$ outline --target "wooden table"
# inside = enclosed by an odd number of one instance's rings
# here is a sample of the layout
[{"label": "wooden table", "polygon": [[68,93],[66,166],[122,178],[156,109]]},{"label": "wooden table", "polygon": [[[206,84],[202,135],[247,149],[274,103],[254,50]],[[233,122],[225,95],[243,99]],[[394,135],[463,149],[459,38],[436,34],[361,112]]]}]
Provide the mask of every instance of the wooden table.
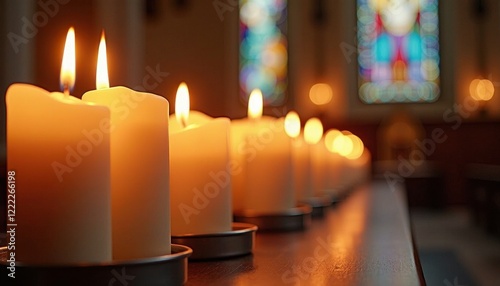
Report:
[{"label": "wooden table", "polygon": [[414,249],[404,193],[401,189],[392,191],[385,182],[380,181],[357,189],[343,202],[328,210],[324,218],[314,220],[309,228],[304,231],[281,233],[257,233],[254,254],[231,259],[202,262],[190,262],[188,268],[189,279],[186,285],[361,285],[425,285],[417,254]]}]

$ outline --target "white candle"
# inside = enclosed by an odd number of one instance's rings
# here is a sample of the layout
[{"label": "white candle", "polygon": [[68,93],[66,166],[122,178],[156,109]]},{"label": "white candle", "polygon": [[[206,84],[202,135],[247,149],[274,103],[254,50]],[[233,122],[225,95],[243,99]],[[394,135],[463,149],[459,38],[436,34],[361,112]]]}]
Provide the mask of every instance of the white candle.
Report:
[{"label": "white candle", "polygon": [[[162,97],[154,94],[136,92],[125,87],[115,87],[109,88],[108,78],[97,78],[96,85],[101,89],[88,92],[83,95],[84,101],[108,106],[111,112],[111,134],[110,138],[111,154],[112,231],[113,253],[113,259],[133,259],[170,254],[170,221],[169,198],[169,172],[168,101]],[[106,68],[104,38],[100,46],[98,69]],[[107,75],[107,72],[99,71],[98,75]]]},{"label": "white candle", "polygon": [[340,184],[343,174],[342,175],[343,170],[344,158],[337,153],[334,147],[333,143],[337,136],[342,136],[342,134],[339,130],[335,129],[331,129],[326,132],[324,140],[325,146],[327,150],[325,157],[325,175],[324,179],[325,185],[325,192],[330,195],[331,195],[334,200],[338,198],[341,194],[341,186]]},{"label": "white candle", "polygon": [[343,161],[340,179],[338,184],[343,191],[350,189],[356,185],[364,182],[370,177],[371,163],[371,156],[369,151],[365,148],[360,138],[347,131],[342,131],[342,133],[333,140],[333,150],[343,157]]},{"label": "white candle", "polygon": [[309,152],[309,146],[304,140],[303,135],[301,135],[292,141],[292,154],[293,178],[294,190],[297,202],[305,202],[309,196],[310,186],[310,174],[311,162]]},{"label": "white candle", "polygon": [[235,210],[249,209],[264,213],[277,213],[285,211],[295,206],[295,200],[291,182],[290,138],[285,132],[284,123],[284,118],[275,118],[262,116],[262,94],[256,89],[251,95],[249,101],[249,119],[234,120],[231,125],[231,157],[238,166],[242,166],[242,171],[233,177],[233,191],[235,195]]},{"label": "white candle", "polygon": [[309,179],[308,175],[310,166],[309,153],[309,147],[305,142],[303,137],[301,134],[301,124],[299,115],[294,111],[290,111],[285,118],[285,131],[292,139],[291,145],[292,177],[292,186],[297,202],[304,202],[306,199],[306,190],[308,189]]},{"label": "white candle", "polygon": [[346,159],[346,184],[351,187],[354,187],[364,183],[370,178],[371,170],[371,155],[368,149],[364,148],[361,156],[357,158],[353,159]]},{"label": "white candle", "polygon": [[310,150],[310,159],[311,163],[310,167],[311,173],[311,178],[310,185],[311,183],[312,196],[319,198],[324,197],[326,194],[325,187],[326,189],[325,182],[326,170],[327,166],[326,161],[327,150],[324,143],[324,138],[322,137],[318,143],[309,146]]},{"label": "white candle", "polygon": [[[15,200],[15,219],[7,229],[15,228],[15,257],[17,261],[29,264],[99,263],[111,260],[111,235],[109,169],[109,111],[107,107],[89,104],[69,95],[56,92],[50,93],[38,87],[26,84],[12,84],[6,93],[7,117],[7,160],[8,170],[15,171],[15,197],[8,197]],[[70,63],[70,67],[64,66],[63,70],[71,69],[72,75],[62,74],[62,85],[69,89],[74,83],[74,32],[71,28],[66,43],[64,64]],[[73,59],[68,60],[67,56],[72,54]]]},{"label": "white candle", "polygon": [[360,138],[353,134],[347,134],[345,137],[349,139],[352,143],[352,149],[349,153],[345,154],[346,162],[346,175],[345,177],[346,183],[349,187],[353,187],[363,183],[369,179],[371,171],[371,155],[368,149],[364,148],[364,144]]},{"label": "white candle", "polygon": [[305,200],[317,197],[321,197],[325,196],[323,180],[324,182],[324,158],[325,148],[322,140],[323,134],[323,127],[321,121],[317,118],[310,118],[306,123],[304,127],[304,139],[309,148],[309,158],[310,162],[308,176],[308,185],[305,191],[304,196]]},{"label": "white candle", "polygon": [[186,85],[182,83],[179,87],[176,98],[176,104],[175,117],[171,115],[170,124],[171,178],[171,185],[172,235],[220,233],[231,230],[232,220],[231,187],[231,174],[237,171],[229,162],[228,139],[230,122],[228,118],[212,118],[202,113],[195,111],[189,111],[189,93]]}]

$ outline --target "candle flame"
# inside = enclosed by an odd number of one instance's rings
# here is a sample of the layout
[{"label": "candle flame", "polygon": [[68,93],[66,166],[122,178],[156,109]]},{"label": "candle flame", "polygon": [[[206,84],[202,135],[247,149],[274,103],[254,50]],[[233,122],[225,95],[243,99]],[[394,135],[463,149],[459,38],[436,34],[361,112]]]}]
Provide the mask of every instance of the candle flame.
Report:
[{"label": "candle flame", "polygon": [[323,127],[321,121],[317,118],[313,117],[315,118],[310,118],[306,123],[304,127],[304,138],[306,142],[307,143],[312,145],[318,143],[321,139],[323,135]]},{"label": "candle flame", "polygon": [[348,153],[350,154],[346,154],[345,157],[352,160],[357,159],[363,154],[364,149],[364,145],[362,141],[358,136],[352,134],[345,136],[351,139],[352,144],[352,148],[351,152]]},{"label": "candle flame", "polygon": [[285,131],[288,136],[292,138],[297,138],[300,134],[301,125],[299,116],[296,111],[291,111],[286,115],[284,124],[285,126]]},{"label": "candle flame", "polygon": [[188,122],[190,106],[189,91],[186,83],[182,82],[179,86],[176,94],[175,105],[175,115],[178,122],[184,127],[186,127]]},{"label": "candle flame", "polygon": [[258,89],[254,89],[251,93],[249,98],[248,107],[248,117],[252,119],[258,119],[262,116],[263,110],[263,99],[262,92]]},{"label": "candle flame", "polygon": [[354,146],[353,147],[353,142],[351,138],[351,134],[347,135],[343,134],[341,134],[335,138],[333,142],[333,147],[336,152],[345,157],[350,154],[353,150]]},{"label": "candle flame", "polygon": [[76,67],[75,44],[75,32],[72,26],[68,31],[67,35],[64,49],[62,62],[60,76],[60,82],[61,88],[67,95],[73,89],[75,82]]},{"label": "candle flame", "polygon": [[106,48],[105,35],[103,30],[101,37],[100,44],[99,43],[98,53],[96,73],[96,89],[100,89],[109,88],[109,80],[107,62]]},{"label": "candle flame", "polygon": [[330,152],[334,153],[335,151],[333,143],[335,139],[339,136],[343,135],[339,130],[335,129],[330,129],[325,135],[325,140],[324,142],[326,147]]}]

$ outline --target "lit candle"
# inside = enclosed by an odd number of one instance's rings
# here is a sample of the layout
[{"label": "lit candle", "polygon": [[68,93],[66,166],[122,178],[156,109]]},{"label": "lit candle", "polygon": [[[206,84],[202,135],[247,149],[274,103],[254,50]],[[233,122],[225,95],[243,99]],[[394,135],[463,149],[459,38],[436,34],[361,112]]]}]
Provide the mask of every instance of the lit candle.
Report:
[{"label": "lit candle", "polygon": [[331,196],[335,200],[339,198],[341,193],[341,188],[340,183],[342,178],[343,166],[345,159],[337,153],[334,147],[333,143],[338,136],[344,136],[339,130],[335,129],[329,129],[325,134],[324,142],[326,147],[327,151],[325,155],[325,192]]},{"label": "lit candle", "polygon": [[352,134],[348,131],[342,131],[341,133],[336,135],[332,142],[332,146],[333,152],[340,155],[342,162],[342,166],[339,172],[340,174],[339,179],[337,185],[341,196],[343,192],[345,192],[351,188],[351,178],[350,180],[351,175],[349,173],[349,169],[347,165],[349,160],[345,156],[351,153],[353,149],[352,140],[345,135]]},{"label": "lit candle", "polygon": [[262,93],[258,90],[254,90],[249,98],[248,119],[234,120],[231,125],[231,157],[237,165],[242,167],[242,171],[233,177],[233,193],[235,197],[234,210],[250,209],[263,213],[277,213],[285,211],[295,206],[295,199],[291,183],[290,137],[285,133],[284,118],[275,118],[262,115]]},{"label": "lit candle", "polygon": [[304,195],[305,199],[317,197],[322,197],[325,195],[324,188],[324,161],[325,147],[323,141],[323,127],[321,121],[317,118],[310,118],[306,123],[304,127],[304,139],[309,148],[309,157],[310,163],[309,167],[308,186],[305,191]]},{"label": "lit candle", "polygon": [[369,151],[365,148],[361,139],[348,131],[342,131],[333,141],[332,145],[333,151],[343,157],[338,185],[341,192],[348,190],[358,184],[365,182],[370,177],[371,167],[371,156]]},{"label": "lit candle", "polygon": [[175,114],[170,119],[171,189],[172,235],[201,234],[219,233],[231,230],[232,219],[231,196],[231,173],[236,172],[229,163],[228,139],[230,122],[228,118],[212,118],[200,112],[189,110],[189,93],[186,83],[181,83],[176,94]]},{"label": "lit candle", "polygon": [[310,166],[309,153],[309,147],[305,142],[303,136],[301,136],[301,124],[299,115],[294,111],[290,111],[285,118],[285,132],[292,138],[291,147],[292,169],[293,179],[292,185],[297,202],[304,202],[307,198],[305,193],[309,182],[308,175]]},{"label": "lit candle", "polygon": [[346,141],[349,141],[347,151],[346,149],[344,153],[340,153],[346,158],[345,171],[345,178],[344,176],[345,184],[349,187],[353,187],[357,185],[361,184],[365,182],[369,179],[371,170],[371,155],[368,149],[364,148],[364,144],[360,138],[353,134],[346,132],[344,137]]},{"label": "lit candle", "polygon": [[69,90],[74,85],[75,73],[75,41],[74,31],[71,27],[66,42],[61,77],[61,82],[66,94],[56,92],[50,93],[38,87],[26,84],[12,84],[6,93],[7,117],[7,160],[8,170],[15,171],[15,195],[8,199],[15,199],[15,210],[9,209],[9,214],[15,214],[7,230],[15,228],[15,257],[17,261],[29,264],[97,263],[111,260],[111,235],[109,169],[109,111],[107,107],[90,104],[69,95]]},{"label": "lit candle", "polygon": [[111,182],[113,259],[133,259],[170,254],[169,173],[168,101],[162,97],[154,94],[137,92],[125,87],[110,87],[107,76],[106,57],[105,43],[103,34],[99,50],[96,84],[99,89],[85,93],[82,100],[108,106],[111,112],[111,133],[110,137],[111,153]]}]

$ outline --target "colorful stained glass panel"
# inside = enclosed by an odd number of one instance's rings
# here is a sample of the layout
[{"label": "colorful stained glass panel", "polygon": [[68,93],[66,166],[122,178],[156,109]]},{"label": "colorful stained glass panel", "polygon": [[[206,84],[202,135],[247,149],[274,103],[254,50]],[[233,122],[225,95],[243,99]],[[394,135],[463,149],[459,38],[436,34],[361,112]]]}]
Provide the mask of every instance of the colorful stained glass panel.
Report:
[{"label": "colorful stained glass panel", "polygon": [[369,104],[378,103],[413,102],[432,102],[437,100],[440,92],[439,83],[440,77],[438,0],[357,0],[357,28],[359,96],[362,101]]},{"label": "colorful stained glass panel", "polygon": [[287,49],[286,29],[287,23],[287,0],[240,0],[240,95],[243,102],[247,104],[249,95],[253,89],[258,88],[261,90],[264,98],[264,105],[271,106],[282,105],[286,99],[287,85],[287,64],[288,60]]}]

